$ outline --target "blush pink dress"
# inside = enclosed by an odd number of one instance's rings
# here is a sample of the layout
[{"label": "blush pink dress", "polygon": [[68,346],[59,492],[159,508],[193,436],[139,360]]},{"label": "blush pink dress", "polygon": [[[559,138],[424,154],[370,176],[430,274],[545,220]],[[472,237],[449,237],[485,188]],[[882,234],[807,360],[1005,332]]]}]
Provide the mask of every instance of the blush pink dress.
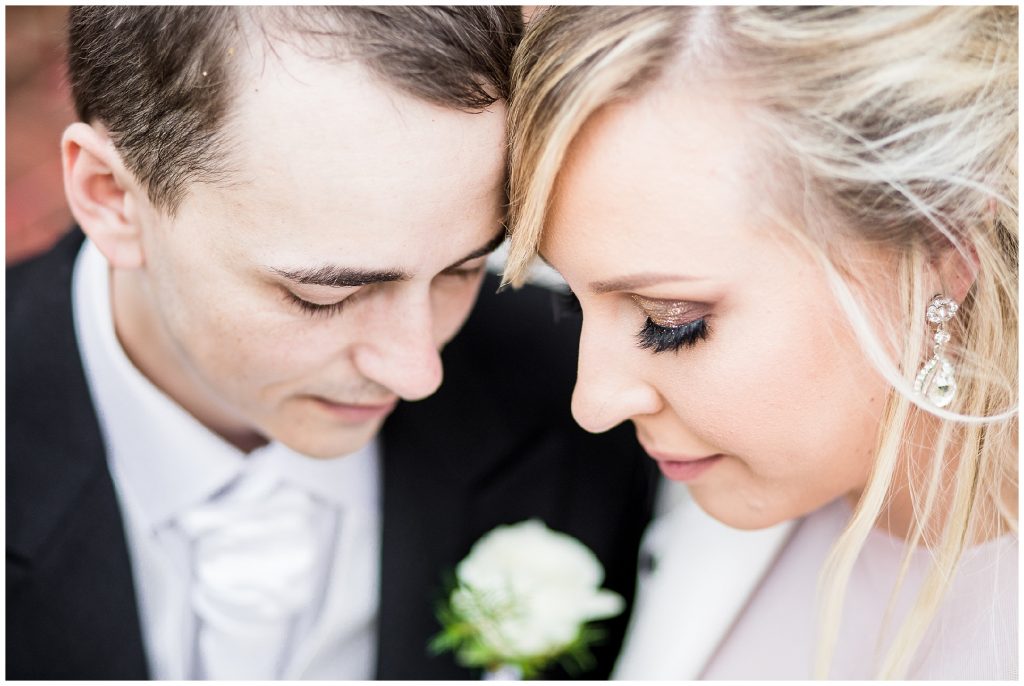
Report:
[{"label": "blush pink dress", "polygon": [[[804,518],[707,665],[702,679],[807,679],[812,677],[817,619],[815,595],[819,572],[827,554],[851,515],[851,507],[842,498]],[[1010,534],[968,549],[938,612],[912,662],[908,679],[962,680],[1016,680],[1018,676],[1018,535]],[[876,648],[890,594],[903,554],[903,541],[873,529],[852,574],[830,678],[837,679],[872,679],[880,661]],[[905,614],[928,569],[929,550],[917,549],[896,606],[896,627]],[[887,648],[892,635],[891,629],[881,643]]]}]

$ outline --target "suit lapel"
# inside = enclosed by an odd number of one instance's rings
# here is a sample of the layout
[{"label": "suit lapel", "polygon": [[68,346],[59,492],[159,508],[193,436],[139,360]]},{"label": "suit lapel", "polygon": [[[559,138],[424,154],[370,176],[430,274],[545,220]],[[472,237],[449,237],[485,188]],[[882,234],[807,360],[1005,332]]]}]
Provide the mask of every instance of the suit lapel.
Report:
[{"label": "suit lapel", "polygon": [[640,578],[635,608],[627,639],[613,677],[621,679],[698,679],[721,641],[776,558],[792,531],[794,522],[787,522],[764,530],[742,531],[721,524],[702,511],[692,500],[686,499],[652,525],[644,541],[644,556],[653,559],[654,570]]},{"label": "suit lapel", "polygon": [[483,532],[480,527],[504,522],[487,523],[482,511],[488,504],[480,501],[483,486],[510,460],[523,459],[522,442],[532,440],[539,422],[532,410],[517,399],[503,397],[490,370],[495,363],[482,355],[502,356],[502,345],[496,341],[480,341],[478,330],[488,331],[493,325],[478,326],[480,316],[495,316],[494,294],[497,282],[490,280],[484,284],[481,301],[463,332],[446,348],[443,357],[445,381],[437,393],[424,401],[400,404],[383,428],[382,540],[377,679],[468,679],[478,675],[457,665],[451,654],[432,656],[427,650],[428,641],[442,629],[436,618],[436,607],[446,591],[444,578],[468,552],[469,547]]},{"label": "suit lapel", "polygon": [[464,553],[458,547],[464,536],[465,519],[469,510],[464,491],[446,475],[437,441],[419,431],[416,423],[397,416],[384,436],[382,550],[381,560],[377,679],[463,679],[472,677],[469,672],[457,666],[450,655],[431,656],[427,647],[430,638],[440,630],[435,614],[437,604],[445,592],[443,576]]},{"label": "suit lapel", "polygon": [[143,648],[124,528],[105,458],[103,442],[83,372],[74,331],[71,308],[71,270],[83,237],[74,231],[46,258],[23,267],[13,281],[8,273],[7,393],[10,400],[7,427],[7,638],[8,676],[15,678],[148,678]]}]

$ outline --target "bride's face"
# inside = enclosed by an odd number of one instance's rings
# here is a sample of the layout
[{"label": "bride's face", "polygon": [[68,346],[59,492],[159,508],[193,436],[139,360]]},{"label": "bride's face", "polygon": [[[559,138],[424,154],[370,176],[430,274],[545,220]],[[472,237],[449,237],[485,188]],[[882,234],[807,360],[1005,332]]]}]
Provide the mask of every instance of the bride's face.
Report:
[{"label": "bride's face", "polygon": [[558,182],[540,254],[563,275],[580,300],[584,316],[573,415],[584,428],[598,433],[630,419],[640,441],[668,477],[688,482],[695,499],[711,516],[738,528],[760,528],[813,510],[842,495],[859,492],[868,479],[886,386],[863,355],[816,262],[767,221],[762,210],[772,205],[771,165],[757,158],[753,129],[727,101],[700,100],[683,94],[650,96],[638,102],[610,106],[591,119],[571,147]]}]

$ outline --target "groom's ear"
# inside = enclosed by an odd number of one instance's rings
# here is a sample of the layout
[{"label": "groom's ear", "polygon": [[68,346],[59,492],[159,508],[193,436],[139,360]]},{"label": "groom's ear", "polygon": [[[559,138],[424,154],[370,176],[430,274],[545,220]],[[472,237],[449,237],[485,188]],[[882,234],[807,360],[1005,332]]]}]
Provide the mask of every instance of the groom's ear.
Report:
[{"label": "groom's ear", "polygon": [[138,210],[141,192],[105,130],[100,126],[77,122],[65,129],[61,142],[64,185],[68,203],[73,216],[83,231],[104,255],[111,267],[122,269],[138,269],[145,264]]}]

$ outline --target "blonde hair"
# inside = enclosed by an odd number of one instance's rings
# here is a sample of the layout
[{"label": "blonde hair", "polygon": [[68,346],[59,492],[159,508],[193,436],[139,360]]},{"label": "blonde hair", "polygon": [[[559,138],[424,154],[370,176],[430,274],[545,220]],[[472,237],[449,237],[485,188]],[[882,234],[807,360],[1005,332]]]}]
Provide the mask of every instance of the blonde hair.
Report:
[{"label": "blonde hair", "polygon": [[[681,73],[690,84],[723,79],[764,130],[765,155],[799,191],[799,207],[778,213],[799,218],[785,225],[822,264],[866,354],[892,386],[880,425],[873,471],[852,517],[821,571],[821,619],[815,676],[828,677],[848,581],[856,558],[890,498],[897,475],[908,482],[915,514],[901,571],[890,596],[895,601],[915,546],[926,542],[934,558],[928,576],[876,668],[879,678],[903,678],[954,574],[964,548],[972,541],[1017,531],[1018,245],[1017,200],[1017,9],[1012,7],[780,7],[558,7],[545,11],[531,23],[514,59],[511,103],[510,251],[504,279],[521,285],[540,242],[555,183],[565,155],[584,123],[603,106],[640,97],[655,88],[679,87]],[[939,410],[914,392],[911,381],[928,353],[926,278],[937,257],[952,246],[973,269],[975,279],[953,324],[958,391],[954,405]],[[893,256],[899,308],[881,332],[868,313],[892,311],[892,303],[871,302],[865,287],[873,278],[845,259],[840,238],[877,245]],[[903,456],[913,430],[929,417],[936,423],[933,453],[923,475]],[[948,504],[938,523],[938,500]]]}]

